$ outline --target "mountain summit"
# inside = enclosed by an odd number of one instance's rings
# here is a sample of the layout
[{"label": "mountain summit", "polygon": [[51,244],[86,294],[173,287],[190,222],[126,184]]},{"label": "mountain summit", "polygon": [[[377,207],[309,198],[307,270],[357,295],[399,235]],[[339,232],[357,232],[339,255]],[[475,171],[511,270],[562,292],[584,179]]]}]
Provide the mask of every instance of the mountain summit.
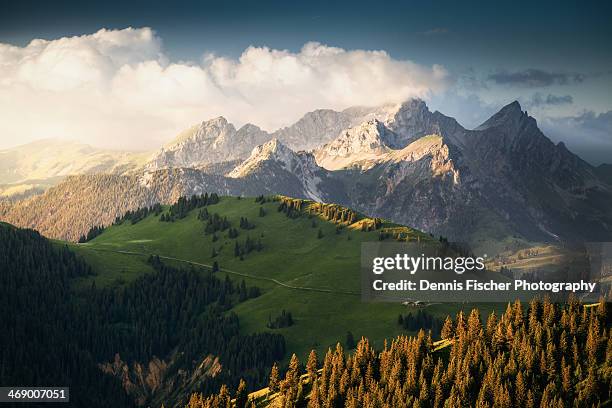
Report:
[{"label": "mountain summit", "polygon": [[391,104],[375,107],[352,107],[339,112],[327,109],[320,109],[307,113],[293,125],[269,133],[252,124],[246,124],[238,130],[224,118],[220,117],[203,122],[186,130],[152,156],[145,167],[149,170],[177,167],[198,167],[241,159],[246,159],[253,148],[275,138],[295,151],[317,149],[354,127],[366,127],[365,123],[377,121],[384,126],[387,138],[385,145],[396,148],[403,147],[419,137],[439,131],[439,125],[436,115],[429,111],[424,101],[417,99],[411,99],[401,104]]},{"label": "mountain summit", "polygon": [[251,150],[253,145],[264,143],[268,138],[268,134],[255,125],[247,124],[238,130],[222,116],[206,121],[183,132],[173,141],[160,149],[149,161],[145,167],[149,170],[174,167],[196,167],[202,165],[228,161],[244,157]]},{"label": "mountain summit", "polygon": [[[453,118],[429,110],[424,101],[412,99],[403,103],[370,108],[357,106],[343,111],[317,110],[309,113],[293,125],[269,134],[251,123],[237,129],[222,117],[203,122],[189,129],[156,153],[141,172],[87,179],[72,178],[41,196],[6,207],[0,206],[0,217],[15,224],[38,228],[54,237],[76,237],[88,231],[84,227],[111,221],[120,212],[157,201],[170,202],[177,197],[206,191],[237,195],[280,194],[342,204],[361,211],[455,240],[467,242],[479,248],[495,243],[500,247],[486,250],[499,250],[510,241],[563,242],[612,240],[612,187],[602,175],[607,172],[592,167],[561,144],[555,144],[538,129],[536,120],[523,111],[518,101],[507,105],[476,129],[465,129]],[[113,209],[97,210],[98,204],[118,202]],[[78,224],[60,220],[87,218]]]},{"label": "mountain summit", "polygon": [[496,128],[506,133],[514,133],[518,132],[521,126],[533,125],[537,127],[535,120],[529,116],[526,111],[523,111],[518,101],[515,101],[505,106],[486,121],[475,129],[482,131],[489,129]]},{"label": "mountain summit", "polygon": [[372,119],[357,126],[348,129],[341,133],[337,138],[315,150],[315,156],[318,164],[323,167],[329,170],[335,170],[347,167],[355,163],[369,160],[373,160],[385,154],[389,151],[389,146],[395,145],[397,141],[397,135],[385,127],[383,123],[376,119]]}]

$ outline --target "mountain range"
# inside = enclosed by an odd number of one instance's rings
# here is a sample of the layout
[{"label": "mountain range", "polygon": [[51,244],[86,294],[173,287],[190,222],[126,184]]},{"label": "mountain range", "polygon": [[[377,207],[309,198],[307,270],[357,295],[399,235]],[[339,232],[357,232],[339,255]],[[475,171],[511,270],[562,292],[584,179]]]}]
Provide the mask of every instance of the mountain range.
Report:
[{"label": "mountain range", "polygon": [[[159,202],[169,203],[181,196],[207,191],[235,195],[281,194],[343,204],[367,213],[486,249],[494,242],[498,245],[527,241],[548,242],[603,241],[612,239],[612,188],[607,166],[595,168],[568,150],[563,143],[555,144],[541,132],[535,119],[524,112],[517,101],[507,105],[476,129],[466,129],[453,118],[429,110],[424,100],[412,99],[402,103],[371,108],[355,107],[341,111],[317,110],[309,113],[293,125],[269,133],[252,124],[237,128],[221,116],[189,128],[156,152],[148,154],[113,154],[84,150],[84,154],[73,154],[70,162],[45,167],[37,163],[37,177],[72,175],[42,194],[13,203],[0,203],[0,219],[22,226],[33,227],[51,237],[75,240],[94,225],[110,223],[125,211]],[[28,167],[14,160],[2,162],[0,183],[28,181]],[[7,158],[15,153],[1,152]]]}]

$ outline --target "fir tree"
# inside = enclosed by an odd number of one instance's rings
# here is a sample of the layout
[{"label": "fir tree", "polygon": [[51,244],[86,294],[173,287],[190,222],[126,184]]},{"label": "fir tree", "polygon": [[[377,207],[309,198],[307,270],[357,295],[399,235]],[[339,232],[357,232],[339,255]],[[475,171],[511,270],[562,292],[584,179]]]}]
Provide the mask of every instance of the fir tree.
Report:
[{"label": "fir tree", "polygon": [[248,392],[246,383],[243,378],[241,379],[235,394],[235,408],[247,408],[248,400],[249,400],[248,396]]},{"label": "fir tree", "polygon": [[444,323],[441,333],[441,337],[444,339],[452,339],[454,336],[454,327],[452,319],[448,315]]},{"label": "fir tree", "polygon": [[271,393],[275,393],[279,391],[280,379],[278,366],[275,362],[270,372],[268,388]]},{"label": "fir tree", "polygon": [[311,350],[307,362],[306,369],[312,383],[316,378],[317,376],[318,362],[317,355],[315,350]]}]

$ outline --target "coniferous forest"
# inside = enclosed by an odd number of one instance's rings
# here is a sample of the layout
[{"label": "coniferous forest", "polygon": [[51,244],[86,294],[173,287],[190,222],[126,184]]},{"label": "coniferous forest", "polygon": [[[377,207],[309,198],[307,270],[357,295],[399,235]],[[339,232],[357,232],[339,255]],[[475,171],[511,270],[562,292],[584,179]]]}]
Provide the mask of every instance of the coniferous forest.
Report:
[{"label": "coniferous forest", "polygon": [[578,1],[230,1],[0,1],[0,408],[612,408],[612,0]]},{"label": "coniferous forest", "polygon": [[64,248],[56,249],[36,232],[0,225],[0,334],[0,382],[4,385],[37,386],[43,384],[69,386],[72,392],[70,397],[75,406],[103,407],[112,406],[130,406],[130,400],[121,388],[121,384],[113,378],[102,373],[98,368],[95,354],[85,348],[79,337],[104,338],[103,333],[90,331],[82,326],[81,311],[71,294],[70,279],[91,274],[90,268]]},{"label": "coniferous forest", "polygon": [[[170,262],[168,256],[146,255],[149,272],[113,285],[77,285],[81,282],[94,282],[95,270],[66,245],[47,240],[34,231],[0,225],[0,383],[24,386],[47,385],[69,386],[72,405],[80,407],[183,406],[190,408],[263,406],[286,407],[410,407],[433,408],[476,407],[545,407],[564,408],[609,406],[612,396],[612,314],[604,301],[586,305],[574,299],[563,305],[537,298],[528,304],[510,303],[503,314],[483,314],[476,309],[444,319],[423,309],[402,312],[387,323],[392,328],[419,334],[387,340],[383,345],[347,332],[338,345],[319,357],[314,349],[304,362],[288,350],[282,333],[300,326],[301,314],[283,309],[270,311],[263,332],[241,332],[241,321],[234,308],[245,302],[264,298],[260,288],[222,273],[214,247],[212,266]],[[369,218],[334,205],[315,205],[310,202],[282,197],[271,200],[272,213],[258,207],[261,218],[240,214],[231,220],[214,206],[220,198],[213,194],[180,199],[172,207],[150,206],[126,214],[107,229],[148,223],[162,229],[191,221],[206,242],[223,240],[227,245],[224,253],[243,264],[269,250],[261,243],[260,225],[274,216],[276,206],[282,221],[303,219],[307,234],[318,232],[317,241],[340,234],[353,222],[363,232],[397,233],[382,220]],[[96,226],[82,240],[96,243],[107,230]],[[258,197],[255,203],[266,204],[268,200]],[[323,234],[324,221],[332,224]]]},{"label": "coniferous forest", "polygon": [[610,314],[604,302],[588,307],[574,300],[562,305],[536,300],[527,305],[511,304],[500,317],[493,313],[482,323],[480,311],[473,309],[467,316],[461,311],[454,320],[448,319],[443,328],[444,339],[436,341],[422,330],[414,337],[399,337],[386,344],[382,350],[375,350],[364,337],[360,340],[354,353],[348,355],[340,344],[319,359],[314,350],[303,365],[294,354],[284,375],[280,375],[277,365],[271,368],[268,390],[248,398],[240,388],[233,395],[225,385],[214,396],[192,395],[187,408],[229,407],[233,397],[237,407],[269,405],[280,407],[429,407],[433,408],[476,407],[510,408],[515,407],[593,407],[608,406],[612,391],[612,331],[610,327]]},{"label": "coniferous forest", "polygon": [[56,247],[34,231],[17,229],[1,224],[0,229],[0,301],[2,313],[0,323],[0,383],[22,386],[48,384],[70,386],[73,406],[92,407],[111,407],[132,406],[133,398],[125,393],[119,378],[104,374],[98,364],[119,359],[128,363],[147,363],[154,358],[167,359],[167,374],[193,370],[209,355],[217,356],[223,369],[199,380],[196,389],[206,393],[218,389],[222,383],[236,388],[241,377],[256,387],[266,385],[269,365],[282,359],[285,353],[285,341],[281,335],[269,333],[240,335],[238,317],[227,310],[233,305],[259,293],[257,288],[235,283],[228,278],[219,280],[212,271],[206,272],[170,267],[155,257],[148,259],[154,271],[121,288],[87,288],[75,292],[71,286],[73,279],[92,275],[91,268],[65,247]]}]

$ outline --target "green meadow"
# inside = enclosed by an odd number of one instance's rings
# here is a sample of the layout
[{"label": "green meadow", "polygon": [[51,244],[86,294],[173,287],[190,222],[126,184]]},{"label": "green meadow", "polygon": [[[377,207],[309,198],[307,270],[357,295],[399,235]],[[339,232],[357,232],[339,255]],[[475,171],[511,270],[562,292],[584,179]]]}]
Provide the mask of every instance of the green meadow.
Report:
[{"label": "green meadow", "polygon": [[[269,200],[261,204],[250,198],[222,197],[219,203],[206,207],[210,215],[216,213],[230,221],[232,227],[239,231],[238,238],[229,238],[228,230],[216,232],[217,239],[214,243],[212,234],[204,234],[205,221],[198,220],[199,209],[191,210],[186,217],[172,222],[160,222],[160,215],[150,215],[135,224],[128,221],[110,227],[91,241],[83,244],[68,244],[94,268],[95,276],[75,282],[76,289],[91,286],[94,280],[97,287],[123,285],[152,270],[147,261],[149,254],[159,255],[164,262],[183,267],[205,268],[216,261],[221,269],[218,274],[227,275],[237,284],[243,279],[248,286],[258,286],[262,296],[244,301],[231,309],[239,316],[242,330],[246,333],[269,331],[284,334],[289,354],[294,352],[303,359],[312,348],[322,352],[338,342],[344,343],[349,330],[356,339],[365,336],[382,348],[384,340],[407,332],[397,324],[398,314],[418,311],[414,308],[394,303],[362,303],[360,296],[360,250],[362,242],[379,241],[379,231],[362,231],[359,222],[351,225],[334,223],[303,211],[298,218],[291,218],[278,210],[279,202]],[[469,309],[475,305],[435,304],[424,309],[429,313],[443,318],[461,308]],[[295,323],[291,326],[279,329],[269,329],[266,325],[270,317],[274,319],[283,309],[292,313]],[[236,242],[243,243],[248,236],[251,240],[260,241],[264,249],[251,251],[241,259],[234,254]],[[429,239],[427,235],[409,228],[385,223],[382,227],[398,229],[415,239]],[[240,217],[246,217],[255,228],[245,230],[239,228]],[[481,307],[482,313],[488,313],[494,305]],[[265,213],[261,216],[260,206]]]}]

